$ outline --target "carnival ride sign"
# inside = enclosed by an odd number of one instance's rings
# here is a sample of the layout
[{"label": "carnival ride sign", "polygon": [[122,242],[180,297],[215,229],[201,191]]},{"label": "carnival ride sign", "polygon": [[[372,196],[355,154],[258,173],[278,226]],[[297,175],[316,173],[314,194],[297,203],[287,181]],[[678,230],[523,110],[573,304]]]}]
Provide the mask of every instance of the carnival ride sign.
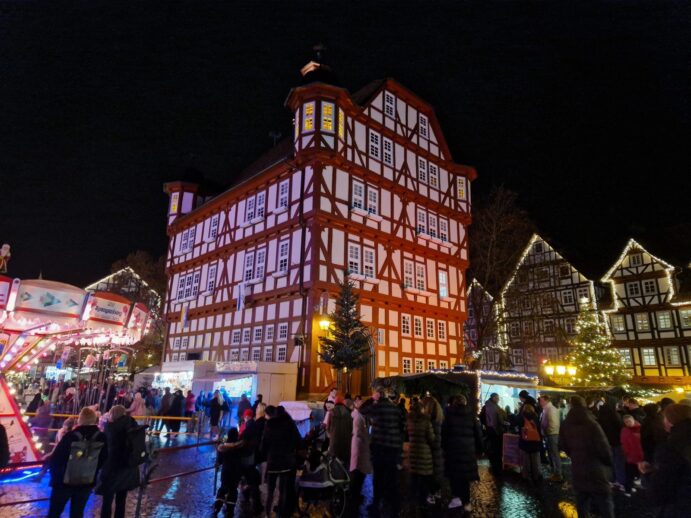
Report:
[{"label": "carnival ride sign", "polygon": [[122,297],[116,295],[104,293],[96,293],[92,299],[92,305],[90,313],[89,320],[118,325],[123,327],[130,312],[130,302]]},{"label": "carnival ride sign", "polygon": [[50,313],[73,317],[80,317],[82,310],[87,293],[83,290],[66,284],[49,281],[36,280],[21,281],[15,305],[15,311],[22,311]]}]

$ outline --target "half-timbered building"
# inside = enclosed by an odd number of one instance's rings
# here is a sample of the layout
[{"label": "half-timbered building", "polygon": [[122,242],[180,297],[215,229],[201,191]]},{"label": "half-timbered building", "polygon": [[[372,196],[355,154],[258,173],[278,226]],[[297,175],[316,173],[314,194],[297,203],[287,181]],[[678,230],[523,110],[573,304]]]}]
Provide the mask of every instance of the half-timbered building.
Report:
[{"label": "half-timbered building", "polygon": [[562,360],[570,351],[569,339],[576,335],[575,325],[579,310],[579,301],[586,299],[596,305],[594,284],[565,259],[546,241],[534,233],[522,254],[515,269],[502,290],[501,295],[502,316],[501,321],[503,345],[508,348],[512,365],[516,370],[539,374],[540,366],[546,359],[553,363]]},{"label": "half-timbered building", "polygon": [[303,70],[303,84],[291,90],[285,104],[293,115],[294,133],[240,175],[240,180],[226,192],[209,199],[195,183],[173,182],[164,185],[169,197],[168,222],[168,276],[166,361],[179,361],[190,357],[217,362],[252,361],[297,363],[299,395],[321,395],[334,384],[334,372],[318,358],[320,324],[333,309],[339,283],[347,270],[359,293],[362,318],[372,328],[374,339],[370,365],[360,377],[363,388],[372,377],[450,367],[462,357],[465,304],[465,272],[468,265],[467,227],[470,223],[470,182],[477,175],[472,168],[454,163],[432,106],[392,79],[375,81],[353,95],[337,85],[325,64],[310,62]]},{"label": "half-timbered building", "polygon": [[477,365],[484,369],[491,370],[499,370],[501,363],[501,353],[498,333],[499,329],[499,305],[495,302],[494,297],[474,278],[469,284],[467,291],[467,316],[464,326],[464,351],[466,364]]},{"label": "half-timbered building", "polygon": [[601,280],[610,286],[611,302],[602,308],[614,340],[613,344],[618,350],[625,365],[630,369],[634,382],[653,384],[691,384],[691,296],[682,292],[675,275],[675,267],[649,252],[632,238],[618,259]]}]

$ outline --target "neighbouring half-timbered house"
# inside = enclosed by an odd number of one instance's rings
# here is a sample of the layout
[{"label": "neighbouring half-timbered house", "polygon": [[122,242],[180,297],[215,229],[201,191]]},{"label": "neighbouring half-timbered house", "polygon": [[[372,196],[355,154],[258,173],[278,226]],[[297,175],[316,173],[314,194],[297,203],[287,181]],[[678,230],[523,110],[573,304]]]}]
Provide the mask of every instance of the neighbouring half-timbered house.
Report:
[{"label": "neighbouring half-timbered house", "polygon": [[691,295],[682,292],[675,276],[675,267],[660,258],[653,255],[632,238],[618,259],[602,279],[611,289],[611,303],[602,308],[614,340],[613,344],[621,354],[623,363],[631,370],[634,382],[653,384],[691,384]]},{"label": "neighbouring half-timbered house", "polygon": [[334,373],[318,357],[320,322],[333,310],[339,283],[347,270],[359,293],[363,320],[374,329],[371,365],[359,375],[363,389],[373,377],[451,367],[462,357],[465,304],[465,272],[468,265],[467,229],[470,222],[470,182],[477,175],[472,168],[454,163],[432,107],[392,79],[376,81],[353,95],[336,84],[327,66],[313,62],[303,68],[303,84],[291,90],[285,104],[294,117],[294,134],[248,168],[232,188],[212,198],[205,197],[196,183],[168,182],[168,296],[165,304],[168,326],[165,360],[171,362],[191,357],[218,362],[252,361],[297,363],[298,371],[297,393],[302,396],[322,394],[334,384]]},{"label": "neighbouring half-timbered house", "polygon": [[466,364],[478,364],[481,368],[489,370],[499,370],[501,363],[498,335],[500,321],[498,317],[499,305],[495,302],[493,296],[474,278],[467,289],[467,316],[464,326],[464,351]]},{"label": "neighbouring half-timbered house", "polygon": [[536,233],[531,237],[514,271],[501,291],[501,339],[508,350],[512,365],[516,370],[538,374],[543,361],[548,360],[553,363],[561,360],[571,351],[568,341],[576,335],[575,325],[579,310],[579,300],[586,299],[597,304],[593,282],[589,280]]}]

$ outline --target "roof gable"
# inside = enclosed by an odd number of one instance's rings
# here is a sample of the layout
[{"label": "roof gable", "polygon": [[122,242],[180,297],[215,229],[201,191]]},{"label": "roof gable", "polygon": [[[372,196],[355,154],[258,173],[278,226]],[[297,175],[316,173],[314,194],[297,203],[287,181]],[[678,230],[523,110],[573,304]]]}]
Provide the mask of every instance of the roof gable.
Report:
[{"label": "roof gable", "polygon": [[670,273],[676,269],[673,266],[660,258],[655,256],[649,252],[639,243],[635,239],[630,238],[619,257],[612,266],[601,279],[602,282],[607,282],[612,280],[615,273],[619,267],[627,268],[631,266],[630,257],[639,253],[644,255],[643,260],[646,264],[657,263]]}]

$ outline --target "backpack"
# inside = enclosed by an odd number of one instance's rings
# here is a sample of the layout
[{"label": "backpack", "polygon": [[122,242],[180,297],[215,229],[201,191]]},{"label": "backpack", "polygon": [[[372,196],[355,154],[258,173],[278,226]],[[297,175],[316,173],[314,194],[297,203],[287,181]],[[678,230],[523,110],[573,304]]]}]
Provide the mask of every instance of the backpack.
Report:
[{"label": "backpack", "polygon": [[102,440],[96,440],[97,433],[93,434],[91,438],[87,439],[79,432],[75,430],[76,440],[71,443],[69,456],[63,479],[63,484],[70,486],[74,486],[89,485],[94,483],[98,469],[99,459],[100,454],[105,444]]},{"label": "backpack", "polygon": [[523,426],[521,432],[521,437],[523,441],[530,442],[540,442],[541,438],[536,425],[532,420],[525,418]]},{"label": "backpack", "polygon": [[146,431],[149,425],[132,425],[126,432],[126,447],[127,467],[136,467],[144,463],[148,458],[146,443]]}]

